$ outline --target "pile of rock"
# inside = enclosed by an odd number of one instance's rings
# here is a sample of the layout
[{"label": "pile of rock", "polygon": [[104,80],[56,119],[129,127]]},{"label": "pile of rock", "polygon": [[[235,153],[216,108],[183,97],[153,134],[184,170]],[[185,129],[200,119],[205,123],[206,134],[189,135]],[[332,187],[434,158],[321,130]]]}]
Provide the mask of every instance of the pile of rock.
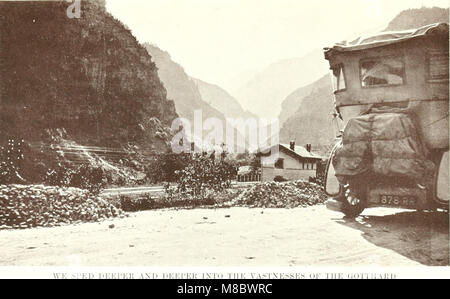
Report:
[{"label": "pile of rock", "polygon": [[124,215],[123,211],[115,207],[100,197],[94,196],[88,191],[75,188],[68,188],[52,187],[40,185],[0,185],[0,229],[21,229],[33,227],[47,227],[58,226],[64,224],[99,221],[104,219],[122,216]]},{"label": "pile of rock", "polygon": [[233,206],[244,206],[270,208],[287,208],[306,207],[325,203],[328,198],[323,189],[323,187],[316,184],[303,181],[297,181],[295,182],[291,182],[279,183],[275,182],[259,183],[253,186],[239,195],[233,202]]}]

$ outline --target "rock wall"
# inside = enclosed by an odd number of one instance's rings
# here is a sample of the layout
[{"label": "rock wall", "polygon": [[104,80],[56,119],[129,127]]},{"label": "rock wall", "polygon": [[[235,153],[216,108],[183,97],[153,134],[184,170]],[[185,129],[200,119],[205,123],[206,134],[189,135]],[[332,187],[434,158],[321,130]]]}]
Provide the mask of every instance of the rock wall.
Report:
[{"label": "rock wall", "polygon": [[32,141],[41,141],[48,137],[45,132],[52,129],[64,128],[70,138],[83,145],[120,146],[125,143],[139,144],[149,149],[164,151],[167,147],[168,141],[160,131],[166,132],[172,121],[177,116],[173,102],[166,99],[166,91],[158,76],[156,67],[147,51],[139,44],[129,29],[105,11],[104,1],[84,0],[81,3],[81,18],[68,18],[66,11],[70,4],[65,1],[7,2],[0,2],[0,142],[12,136]]}]

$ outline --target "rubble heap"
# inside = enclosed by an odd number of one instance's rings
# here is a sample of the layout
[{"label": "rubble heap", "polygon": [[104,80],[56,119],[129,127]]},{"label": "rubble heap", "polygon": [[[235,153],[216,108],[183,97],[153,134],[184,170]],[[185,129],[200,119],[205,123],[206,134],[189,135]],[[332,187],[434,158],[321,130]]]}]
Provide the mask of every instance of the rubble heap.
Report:
[{"label": "rubble heap", "polygon": [[118,209],[100,197],[93,196],[89,191],[76,188],[64,188],[39,185],[0,185],[0,229],[22,229],[34,227],[47,227],[58,226],[64,224],[99,221],[108,218],[123,216],[124,214],[122,210]]},{"label": "rubble heap", "polygon": [[319,204],[323,204],[327,200],[327,196],[324,191],[323,187],[316,184],[303,181],[297,181],[295,182],[278,183],[276,182],[258,183],[242,193],[233,201],[233,206],[244,206],[268,208],[287,208],[306,207]]}]

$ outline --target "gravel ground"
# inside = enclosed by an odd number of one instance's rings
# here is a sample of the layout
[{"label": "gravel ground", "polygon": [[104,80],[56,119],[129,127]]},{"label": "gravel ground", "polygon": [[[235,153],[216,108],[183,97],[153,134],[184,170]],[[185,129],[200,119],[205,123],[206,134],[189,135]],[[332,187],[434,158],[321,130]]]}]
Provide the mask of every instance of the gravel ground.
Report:
[{"label": "gravel ground", "polygon": [[377,265],[386,266],[449,265],[449,236],[448,213],[431,214],[389,209],[369,209],[355,221],[343,219],[342,214],[327,210],[324,205],[306,208],[286,209],[254,209],[244,208],[146,211],[132,214],[129,218],[109,220],[105,222],[63,226],[63,227],[0,231],[0,266],[144,266],[303,266],[308,265],[321,266],[354,266]]}]

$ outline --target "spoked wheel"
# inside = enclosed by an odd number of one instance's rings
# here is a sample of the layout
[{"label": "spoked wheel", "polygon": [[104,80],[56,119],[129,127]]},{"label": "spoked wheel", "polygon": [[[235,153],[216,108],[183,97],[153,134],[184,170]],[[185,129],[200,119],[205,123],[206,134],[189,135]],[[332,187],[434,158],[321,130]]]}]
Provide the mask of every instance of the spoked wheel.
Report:
[{"label": "spoked wheel", "polygon": [[342,207],[341,209],[345,216],[349,218],[355,218],[363,212],[366,207],[366,199],[363,195],[364,193],[348,184],[344,186],[344,190],[343,194],[340,199],[342,203]]}]

